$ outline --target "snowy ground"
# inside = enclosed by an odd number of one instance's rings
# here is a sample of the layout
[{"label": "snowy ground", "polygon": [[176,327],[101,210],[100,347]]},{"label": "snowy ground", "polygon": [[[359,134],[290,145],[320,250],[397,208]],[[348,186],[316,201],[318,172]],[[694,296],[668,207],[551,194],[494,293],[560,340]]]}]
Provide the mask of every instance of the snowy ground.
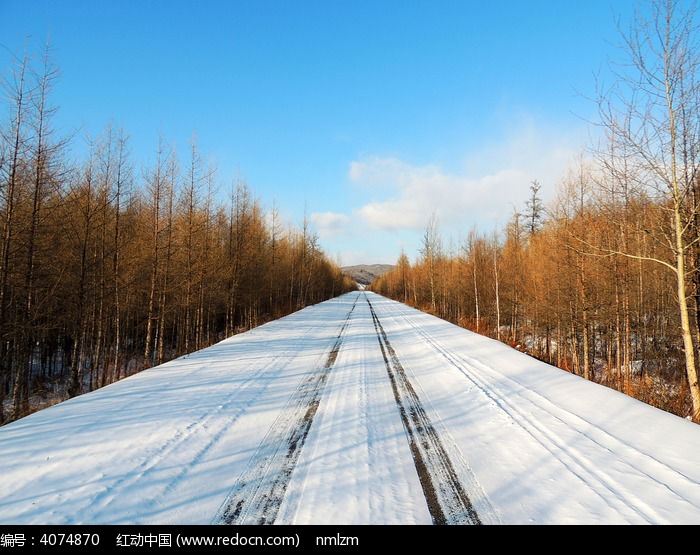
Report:
[{"label": "snowy ground", "polygon": [[700,524],[700,426],[544,364],[503,345],[374,294],[360,290],[304,310],[94,392],[44,410],[0,428],[0,524],[470,524]]}]

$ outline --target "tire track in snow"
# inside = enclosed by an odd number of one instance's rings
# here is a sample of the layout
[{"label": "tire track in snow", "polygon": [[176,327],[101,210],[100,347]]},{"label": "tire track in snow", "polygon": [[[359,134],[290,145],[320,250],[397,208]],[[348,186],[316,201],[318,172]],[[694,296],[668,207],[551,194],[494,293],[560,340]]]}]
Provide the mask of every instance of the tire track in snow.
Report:
[{"label": "tire track in snow", "polygon": [[214,519],[212,524],[252,524],[257,525],[274,524],[288,486],[305,442],[325,388],[325,384],[338,356],[349,322],[357,301],[357,297],[346,317],[322,368],[313,371],[310,376],[303,381],[291,397],[285,409],[275,421],[253,457],[251,463],[238,480]]},{"label": "tire track in snow", "polygon": [[[565,466],[579,479],[585,483],[597,482],[604,489],[613,493],[619,503],[613,504],[608,497],[594,491],[609,507],[617,512],[631,511],[648,523],[664,521],[655,508],[643,503],[632,504],[627,500],[639,498],[625,486],[603,471],[586,465],[574,455],[578,452],[571,448],[570,442],[563,447],[564,441],[553,431],[519,409],[504,396],[498,394],[491,388],[471,369],[478,367],[487,372],[493,372],[493,370],[472,359],[445,349],[423,329],[404,316],[404,320],[438,353],[475,385],[516,423]],[[563,410],[535,392],[527,390],[532,404],[569,429],[606,450],[611,450],[608,443],[613,442],[618,448],[620,441],[574,414]],[[674,492],[681,501],[686,501],[684,497],[668,484],[659,484],[664,488]],[[629,468],[634,473],[643,472],[648,478],[656,479],[641,468]],[[651,457],[646,455],[656,465],[666,467]],[[502,374],[501,378],[515,384],[516,382]],[[593,437],[596,432],[600,437]],[[535,401],[534,397],[538,398],[540,402]]]},{"label": "tire track in snow", "polygon": [[[258,369],[233,390],[217,405],[200,414],[195,420],[184,428],[179,430],[168,440],[156,447],[154,453],[131,473],[126,473],[97,496],[83,511],[89,512],[89,518],[101,520],[103,512],[108,517],[110,503],[124,491],[137,485],[160,467],[170,457],[180,451],[182,446],[201,437],[206,440],[202,446],[197,449],[195,457],[174,476],[165,481],[159,495],[165,495],[174,489],[186,478],[191,466],[203,457],[238,420],[248,407],[254,404],[267,391],[267,383],[261,384],[260,378],[273,368],[278,375],[289,363],[290,359],[288,351],[279,354],[266,364]],[[215,422],[222,414],[227,416],[220,422],[216,423],[213,432],[210,428],[210,422]],[[151,498],[148,504],[153,505],[157,499]],[[240,404],[241,397],[246,399],[245,404]],[[253,393],[246,397],[242,394],[252,391]]]},{"label": "tire track in snow", "polygon": [[[110,514],[110,504],[126,490],[133,488],[152,474],[158,471],[180,453],[183,445],[195,442],[203,443],[195,452],[194,458],[186,463],[176,462],[181,470],[163,482],[156,495],[146,501],[149,506],[153,506],[159,498],[174,490],[188,475],[192,466],[202,459],[230,428],[234,425],[250,406],[255,404],[266,392],[270,381],[259,379],[271,371],[278,375],[289,365],[291,359],[289,350],[285,350],[248,376],[229,393],[215,406],[205,408],[191,423],[179,430],[165,442],[153,446],[154,450],[152,454],[131,472],[126,472],[102,491],[85,506],[80,511],[89,513],[91,519],[100,519],[107,522]],[[310,332],[314,327],[306,327],[303,334]],[[140,399],[130,404],[137,404],[144,401]]]},{"label": "tire track in snow", "polygon": [[440,439],[404,370],[368,297],[364,296],[369,306],[375,329],[394,394],[408,438],[415,466],[434,525],[469,524],[482,524],[481,520],[476,512]]}]

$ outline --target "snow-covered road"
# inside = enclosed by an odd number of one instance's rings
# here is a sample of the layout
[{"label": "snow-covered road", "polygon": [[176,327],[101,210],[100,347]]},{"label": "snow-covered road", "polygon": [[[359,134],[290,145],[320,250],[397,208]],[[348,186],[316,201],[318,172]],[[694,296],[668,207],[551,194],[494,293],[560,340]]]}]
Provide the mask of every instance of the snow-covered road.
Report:
[{"label": "snow-covered road", "polygon": [[0,524],[500,524],[612,524],[623,523],[700,524],[700,427],[694,424],[547,365],[503,345],[377,295],[359,291],[314,306],[94,392],[57,405],[0,428]]}]

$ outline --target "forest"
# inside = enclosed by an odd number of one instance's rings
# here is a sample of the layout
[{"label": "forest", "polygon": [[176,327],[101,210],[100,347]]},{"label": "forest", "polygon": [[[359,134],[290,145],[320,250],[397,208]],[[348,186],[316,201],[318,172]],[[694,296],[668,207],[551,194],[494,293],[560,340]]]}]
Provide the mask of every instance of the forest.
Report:
[{"label": "forest", "polygon": [[40,57],[19,56],[5,78],[5,117],[0,133],[0,425],[53,403],[99,388],[131,374],[210,345],[226,337],[356,288],[355,284],[324,254],[306,219],[299,228],[283,223],[276,206],[266,212],[242,178],[222,188],[215,169],[192,139],[186,160],[179,160],[173,148],[161,139],[154,147],[154,160],[148,169],[137,172],[130,157],[128,132],[108,125],[99,137],[90,138],[85,159],[75,162],[70,156],[75,139],[62,139],[52,124],[57,108],[51,104],[51,91],[59,75],[47,46]]},{"label": "forest", "polygon": [[413,305],[459,325],[493,337],[563,369],[618,390],[674,414],[700,422],[700,391],[696,372],[700,339],[700,90],[698,29],[693,10],[682,10],[679,1],[650,2],[651,12],[637,17],[629,30],[622,30],[625,56],[616,62],[614,83],[600,88],[595,99],[599,119],[595,123],[600,139],[576,159],[558,185],[556,198],[545,207],[540,196],[541,184],[533,179],[520,210],[515,210],[506,228],[488,235],[474,230],[455,247],[445,248],[436,216],[426,226],[419,258],[412,264],[404,253],[393,270],[372,284],[372,290]]}]

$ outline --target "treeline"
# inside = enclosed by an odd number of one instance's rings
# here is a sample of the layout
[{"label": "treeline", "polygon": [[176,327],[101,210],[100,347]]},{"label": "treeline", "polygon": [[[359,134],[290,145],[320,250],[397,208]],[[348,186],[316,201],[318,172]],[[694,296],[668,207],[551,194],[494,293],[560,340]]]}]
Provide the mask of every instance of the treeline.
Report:
[{"label": "treeline", "polygon": [[432,312],[441,317],[522,348],[533,355],[583,377],[609,385],[663,409],[700,422],[700,390],[697,367],[700,326],[700,46],[695,7],[686,9],[678,0],[650,1],[621,34],[627,55],[617,64],[614,82],[598,94],[600,142],[591,149],[591,156],[573,163],[570,174],[561,181],[557,198],[546,211],[539,196],[540,185],[533,181],[523,214],[515,214],[503,232],[485,236],[474,232],[454,252],[444,252],[435,219],[427,226],[420,257],[413,265],[402,255],[395,270],[372,285],[374,290]]},{"label": "treeline", "polygon": [[108,127],[100,137],[91,141],[86,159],[73,163],[67,156],[73,143],[57,138],[52,125],[51,89],[57,75],[47,52],[38,65],[26,58],[18,59],[7,80],[7,117],[1,128],[0,163],[0,424],[21,417],[37,407],[29,400],[38,394],[58,400],[104,386],[130,374],[209,345],[225,337],[356,288],[326,256],[305,221],[300,229],[283,225],[276,208],[266,214],[243,180],[235,181],[223,201],[217,200],[217,175],[192,142],[187,160],[179,160],[175,152],[161,141],[156,147],[152,166],[138,175],[131,163],[127,133]]},{"label": "treeline", "polygon": [[672,274],[657,263],[615,255],[592,255],[588,244],[604,250],[624,246],[652,256],[671,253],[646,233],[663,223],[664,209],[647,199],[630,199],[626,207],[612,203],[606,208],[589,197],[591,181],[584,181],[583,198],[577,197],[572,187],[563,190],[550,211],[535,212],[536,227],[532,229],[532,214],[515,213],[502,233],[486,235],[472,231],[456,250],[445,251],[436,221],[426,229],[419,259],[411,263],[404,253],[394,269],[377,280],[368,288],[474,331],[499,340],[558,367],[619,390],[672,413],[684,416],[692,413],[685,372],[683,350]]}]

